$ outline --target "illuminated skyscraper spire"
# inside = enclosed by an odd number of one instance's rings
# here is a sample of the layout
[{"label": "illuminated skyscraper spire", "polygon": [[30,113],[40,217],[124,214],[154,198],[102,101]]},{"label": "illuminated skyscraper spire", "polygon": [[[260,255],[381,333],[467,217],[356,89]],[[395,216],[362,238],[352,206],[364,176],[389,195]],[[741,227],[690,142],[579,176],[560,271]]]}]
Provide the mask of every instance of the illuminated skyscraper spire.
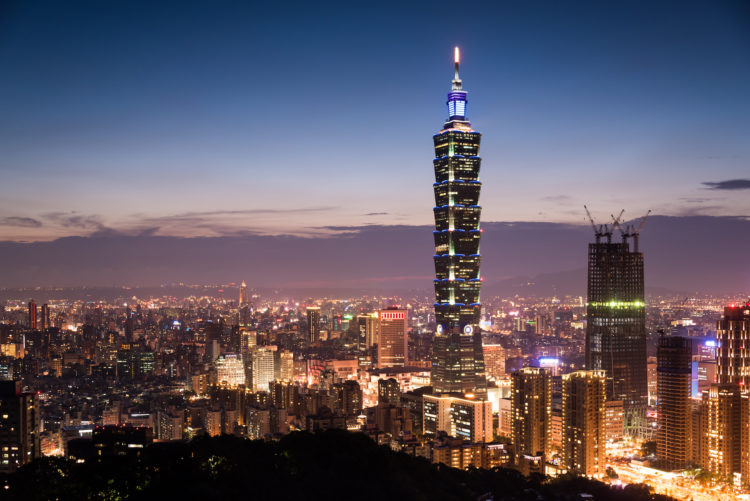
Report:
[{"label": "illuminated skyscraper spire", "polygon": [[459,71],[460,55],[459,48],[455,46],[454,53],[454,57],[455,73],[454,78],[452,82],[452,90],[462,90],[462,82],[459,76]]},{"label": "illuminated skyscraper spire", "polygon": [[457,47],[454,55],[455,73],[447,101],[449,117],[442,130],[433,136],[435,151],[434,166],[436,181],[433,186],[436,204],[434,211],[436,229],[434,233],[435,251],[434,259],[436,272],[435,287],[436,299],[435,306],[437,329],[433,351],[434,355],[432,377],[435,393],[486,393],[483,355],[479,324],[481,308],[479,301],[480,285],[479,264],[480,218],[481,208],[478,203],[481,186],[478,177],[481,160],[478,156],[481,134],[473,130],[466,118],[467,93],[462,89],[462,82],[459,77],[459,52]]}]

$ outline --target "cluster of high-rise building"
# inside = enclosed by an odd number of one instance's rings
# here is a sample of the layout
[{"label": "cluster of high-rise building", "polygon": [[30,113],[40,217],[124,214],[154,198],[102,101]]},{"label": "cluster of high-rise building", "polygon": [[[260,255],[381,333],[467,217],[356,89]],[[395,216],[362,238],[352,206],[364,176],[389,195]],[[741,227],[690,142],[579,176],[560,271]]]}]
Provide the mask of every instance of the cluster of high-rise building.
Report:
[{"label": "cluster of high-rise building", "polygon": [[103,454],[120,454],[118,447],[131,442],[137,450],[155,441],[184,440],[200,435],[233,434],[253,439],[273,439],[295,430],[345,429],[365,433],[381,444],[457,468],[507,466],[528,474],[572,473],[597,478],[608,476],[611,462],[635,451],[623,451],[624,437],[656,443],[653,465],[666,470],[699,467],[738,484],[748,484],[750,465],[750,302],[718,310],[719,298],[698,302],[675,298],[646,305],[643,256],[638,247],[640,227],[593,224],[595,241],[588,245],[588,298],[480,298],[480,134],[471,127],[456,51],[455,74],[447,99],[448,118],[434,137],[434,296],[301,299],[264,295],[241,283],[233,300],[220,295],[137,299],[132,295],[108,300],[47,300],[39,310],[35,301],[9,303],[0,310],[0,471],[12,471],[42,454],[61,454],[84,461]]},{"label": "cluster of high-rise building", "polygon": [[722,319],[717,322],[716,357],[716,380],[700,393],[694,392],[695,342],[691,337],[663,336],[658,342],[658,439],[657,458],[660,466],[670,469],[680,469],[693,466],[699,467],[727,481],[746,486],[750,483],[750,445],[748,431],[750,420],[750,393],[747,388],[750,363],[748,356],[750,329],[750,303],[727,306]]}]

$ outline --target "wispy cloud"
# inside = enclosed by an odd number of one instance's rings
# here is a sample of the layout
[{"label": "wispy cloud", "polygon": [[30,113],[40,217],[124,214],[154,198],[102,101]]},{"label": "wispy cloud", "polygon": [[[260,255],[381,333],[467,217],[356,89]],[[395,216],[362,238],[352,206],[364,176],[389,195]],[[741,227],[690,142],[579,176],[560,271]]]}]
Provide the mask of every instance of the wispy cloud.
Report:
[{"label": "wispy cloud", "polygon": [[716,190],[737,190],[750,189],[750,179],[735,179],[731,180],[728,180],[716,182],[703,182],[702,184],[709,189]]},{"label": "wispy cloud", "polygon": [[232,210],[202,211],[204,212],[188,212],[172,215],[149,218],[147,220],[166,220],[187,219],[208,217],[230,215],[254,215],[277,214],[289,214],[310,213],[332,211],[340,208],[335,206],[322,206],[318,207],[309,207],[285,209],[254,209]]},{"label": "wispy cloud", "polygon": [[390,213],[386,212],[372,212],[364,214],[364,216],[374,216],[387,215]]},{"label": "wispy cloud", "polygon": [[0,226],[24,227],[29,228],[38,228],[43,226],[42,222],[36,219],[28,217],[20,217],[11,216],[0,218]]},{"label": "wispy cloud", "polygon": [[573,201],[571,197],[567,195],[557,195],[555,196],[547,196],[540,198],[541,201],[554,202],[560,203],[563,202],[568,202]]},{"label": "wispy cloud", "polygon": [[680,216],[686,217],[697,216],[712,216],[714,212],[719,211],[725,211],[726,207],[719,205],[696,205],[698,206],[689,207],[685,208],[677,214]]},{"label": "wispy cloud", "polygon": [[86,215],[73,211],[71,212],[54,212],[42,214],[43,218],[57,225],[67,228],[74,228],[88,230],[105,230],[106,228],[99,215]]}]

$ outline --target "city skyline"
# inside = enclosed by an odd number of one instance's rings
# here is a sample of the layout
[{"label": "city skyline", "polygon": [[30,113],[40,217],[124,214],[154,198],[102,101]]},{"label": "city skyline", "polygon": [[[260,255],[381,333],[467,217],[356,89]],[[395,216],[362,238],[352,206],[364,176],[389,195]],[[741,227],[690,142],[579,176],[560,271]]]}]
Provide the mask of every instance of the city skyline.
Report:
[{"label": "city skyline", "polygon": [[592,1],[527,3],[283,4],[178,2],[14,3],[0,7],[0,67],[11,69],[0,83],[0,443],[0,492],[15,499],[252,497],[262,499],[607,499],[612,501],[745,500],[750,496],[750,266],[750,179],[746,179],[750,128],[750,4],[694,2],[612,5]]},{"label": "city skyline", "polygon": [[[625,206],[633,219],[651,208],[655,214],[676,216],[703,215],[748,217],[748,104],[743,92],[750,84],[747,8],[738,2],[719,5],[630,5],[627,9],[581,2],[578,8],[480,5],[471,29],[447,30],[452,21],[435,10],[401,5],[394,16],[389,9],[354,9],[331,16],[332,6],[283,13],[272,6],[211,8],[196,2],[177,10],[173,5],[14,5],[6,9],[0,61],[9,71],[0,95],[4,185],[0,189],[0,241],[46,241],[65,236],[113,235],[172,236],[298,235],[317,238],[368,225],[427,225],[430,219],[422,160],[430,145],[417,133],[441,118],[432,105],[442,92],[438,83],[447,66],[445,56],[455,44],[463,47],[475,98],[484,104],[473,119],[493,140],[484,145],[487,184],[493,187],[483,205],[485,221],[541,221],[583,224],[582,204],[589,203],[603,218]],[[368,186],[395,179],[387,206]],[[390,144],[388,149],[371,148],[374,142]],[[394,36],[372,38],[381,30]]]}]

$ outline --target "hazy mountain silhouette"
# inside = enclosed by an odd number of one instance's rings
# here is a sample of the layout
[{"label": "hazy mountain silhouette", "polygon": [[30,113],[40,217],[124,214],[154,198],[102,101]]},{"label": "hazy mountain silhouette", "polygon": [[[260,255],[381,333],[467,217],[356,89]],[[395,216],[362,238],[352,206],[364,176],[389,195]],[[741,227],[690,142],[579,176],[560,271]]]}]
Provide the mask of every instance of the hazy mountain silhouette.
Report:
[{"label": "hazy mountain silhouette", "polygon": [[[431,289],[434,270],[432,264],[432,228],[428,226],[364,226],[338,229],[342,234],[317,238],[289,236],[235,236],[204,238],[105,235],[63,238],[50,242],[21,243],[0,241],[0,287],[105,285],[157,285],[165,283],[225,283],[245,280],[253,287],[286,288]],[[653,216],[647,222],[641,236],[641,249],[645,254],[647,287],[687,292],[724,293],[746,293],[750,288],[750,267],[747,260],[750,247],[750,219],[737,217],[675,217]],[[555,223],[492,222],[483,224],[482,267],[486,294],[526,291],[530,294],[585,294],[587,243],[594,238],[590,227]]]}]

